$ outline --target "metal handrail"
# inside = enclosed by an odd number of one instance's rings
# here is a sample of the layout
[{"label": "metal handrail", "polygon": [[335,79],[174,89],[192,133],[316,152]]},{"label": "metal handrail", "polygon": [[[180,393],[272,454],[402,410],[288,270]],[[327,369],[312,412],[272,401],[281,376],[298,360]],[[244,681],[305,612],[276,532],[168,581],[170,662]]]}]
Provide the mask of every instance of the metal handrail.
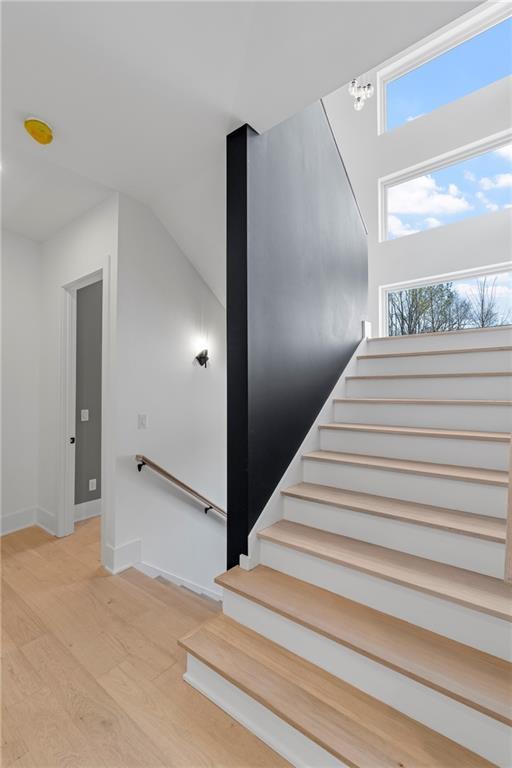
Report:
[{"label": "metal handrail", "polygon": [[197,500],[204,506],[204,512],[206,513],[211,510],[217,513],[226,520],[228,514],[220,507],[176,477],[147,457],[143,455],[138,454],[135,458],[137,462],[137,466],[139,473],[145,465],[146,466],[172,483],[183,491]]}]

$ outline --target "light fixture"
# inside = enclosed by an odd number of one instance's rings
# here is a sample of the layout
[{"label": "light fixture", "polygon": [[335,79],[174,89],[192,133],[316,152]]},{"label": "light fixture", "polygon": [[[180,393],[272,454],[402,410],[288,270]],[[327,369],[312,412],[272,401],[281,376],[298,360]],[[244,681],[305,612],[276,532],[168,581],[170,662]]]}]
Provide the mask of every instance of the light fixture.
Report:
[{"label": "light fixture", "polygon": [[28,134],[38,143],[44,145],[50,144],[53,140],[53,131],[50,125],[44,121],[33,117],[29,117],[24,122],[24,126]]},{"label": "light fixture", "polygon": [[204,366],[206,369],[209,358],[207,349],[203,349],[200,353],[197,354],[195,358],[198,362],[200,366]]},{"label": "light fixture", "polygon": [[370,82],[365,85],[361,85],[355,77],[350,83],[348,87],[349,94],[354,98],[354,109],[360,112],[363,108],[366,100],[372,97],[374,93],[374,87]]}]

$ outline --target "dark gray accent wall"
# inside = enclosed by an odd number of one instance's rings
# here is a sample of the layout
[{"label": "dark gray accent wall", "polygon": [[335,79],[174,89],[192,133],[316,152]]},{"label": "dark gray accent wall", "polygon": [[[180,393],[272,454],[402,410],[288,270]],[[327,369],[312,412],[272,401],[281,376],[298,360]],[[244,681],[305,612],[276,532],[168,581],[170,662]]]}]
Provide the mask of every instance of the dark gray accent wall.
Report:
[{"label": "dark gray accent wall", "polygon": [[[76,395],[75,434],[76,438],[75,451],[75,504],[81,503],[101,498],[101,417],[102,401],[101,397],[102,369],[102,282],[100,281],[78,290],[76,300]],[[89,421],[81,421],[81,409],[89,409]],[[96,491],[89,491],[89,479],[96,479]]]},{"label": "dark gray accent wall", "polygon": [[227,137],[227,295],[228,379],[228,567],[237,563],[240,553],[246,553],[248,535],[361,338],[361,321],[366,318],[367,290],[367,237],[352,190],[322,105],[318,103],[260,136],[245,125]]}]

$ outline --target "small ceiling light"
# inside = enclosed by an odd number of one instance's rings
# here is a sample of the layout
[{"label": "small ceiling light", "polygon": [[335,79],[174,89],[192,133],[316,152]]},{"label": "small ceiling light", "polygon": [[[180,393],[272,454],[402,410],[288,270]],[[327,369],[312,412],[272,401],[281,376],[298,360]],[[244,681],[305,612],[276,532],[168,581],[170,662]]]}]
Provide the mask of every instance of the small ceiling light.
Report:
[{"label": "small ceiling light", "polygon": [[195,358],[198,362],[200,366],[204,366],[206,369],[209,358],[207,349],[203,349],[200,353],[197,354]]},{"label": "small ceiling light", "polygon": [[363,108],[366,100],[372,97],[374,93],[374,86],[370,83],[363,85],[360,84],[357,79],[353,79],[348,86],[348,92],[354,99],[354,109],[360,112]]},{"label": "small ceiling light", "polygon": [[50,144],[53,140],[53,130],[47,123],[39,119],[31,117],[24,120],[24,126],[29,135],[38,143],[44,145]]}]

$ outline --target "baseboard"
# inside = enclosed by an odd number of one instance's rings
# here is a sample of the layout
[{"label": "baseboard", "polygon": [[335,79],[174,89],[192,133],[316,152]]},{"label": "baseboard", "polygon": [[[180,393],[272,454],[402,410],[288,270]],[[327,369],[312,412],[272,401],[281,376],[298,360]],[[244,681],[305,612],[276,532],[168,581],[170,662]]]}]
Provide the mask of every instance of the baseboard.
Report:
[{"label": "baseboard", "polygon": [[2,536],[32,526],[36,524],[36,508],[34,507],[21,509],[4,516],[0,520],[0,530]]},{"label": "baseboard", "polygon": [[102,512],[102,504],[101,499],[95,499],[95,500],[84,502],[74,506],[74,519],[76,523],[93,517],[100,516]]},{"label": "baseboard", "polygon": [[155,578],[160,576],[176,585],[185,587],[198,594],[203,595],[211,599],[218,601],[222,601],[222,591],[203,586],[181,577],[177,575],[156,567],[145,562],[139,562],[135,564],[136,568],[151,578]]},{"label": "baseboard", "polygon": [[103,565],[110,573],[115,574],[119,573],[139,563],[141,558],[141,540],[137,539],[115,547],[107,544],[102,548],[103,560]]},{"label": "baseboard", "polygon": [[35,520],[35,524],[44,529],[44,530],[52,535],[56,535],[57,525],[56,517],[55,513],[53,513],[43,508],[39,507],[36,509]]}]

